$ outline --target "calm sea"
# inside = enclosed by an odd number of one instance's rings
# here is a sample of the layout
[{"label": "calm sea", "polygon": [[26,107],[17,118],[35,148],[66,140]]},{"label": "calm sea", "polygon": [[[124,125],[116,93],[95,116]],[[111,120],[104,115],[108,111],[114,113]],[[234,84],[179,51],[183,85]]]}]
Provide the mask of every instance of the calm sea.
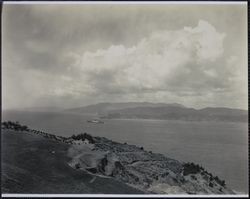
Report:
[{"label": "calm sea", "polygon": [[169,157],[184,161],[191,161],[200,164],[208,170],[226,181],[231,188],[239,192],[248,193],[248,123],[218,122],[193,122],[177,121],[155,120],[130,120],[122,119],[104,120],[104,124],[97,124],[89,123],[85,120],[92,119],[90,116],[62,113],[28,112],[7,111],[2,113],[2,120],[16,120],[33,128],[43,130],[57,135],[68,136],[75,134],[86,132],[96,136],[102,136],[120,142],[126,142],[129,144],[135,144],[139,146],[143,146],[145,150],[150,150],[164,154]]}]

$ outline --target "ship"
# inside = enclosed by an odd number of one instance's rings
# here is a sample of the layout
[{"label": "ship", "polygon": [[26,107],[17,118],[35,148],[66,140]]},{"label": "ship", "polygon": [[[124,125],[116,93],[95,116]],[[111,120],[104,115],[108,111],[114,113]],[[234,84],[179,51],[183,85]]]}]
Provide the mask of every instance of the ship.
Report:
[{"label": "ship", "polygon": [[92,120],[87,120],[88,123],[103,124],[104,124],[104,122],[100,120],[94,119]]}]

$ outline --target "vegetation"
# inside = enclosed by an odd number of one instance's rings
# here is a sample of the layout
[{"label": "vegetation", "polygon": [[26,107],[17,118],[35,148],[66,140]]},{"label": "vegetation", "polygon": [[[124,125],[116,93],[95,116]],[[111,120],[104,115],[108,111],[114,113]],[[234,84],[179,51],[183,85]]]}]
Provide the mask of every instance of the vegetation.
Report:
[{"label": "vegetation", "polygon": [[204,171],[204,168],[201,166],[197,164],[191,163],[187,162],[189,163],[186,163],[182,166],[184,167],[183,171],[183,175],[185,176],[189,174],[196,174],[202,171]]},{"label": "vegetation", "polygon": [[75,140],[80,140],[84,141],[86,139],[90,142],[88,143],[93,143],[91,144],[95,143],[93,138],[90,134],[84,133],[85,134],[72,135],[71,138]]},{"label": "vegetation", "polygon": [[224,187],[225,187],[226,183],[225,185],[225,180],[218,179],[220,178],[217,176],[213,179],[217,182],[217,183]]},{"label": "vegetation", "polygon": [[30,129],[25,125],[20,125],[18,121],[14,122],[9,121],[5,122],[2,122],[2,128],[6,129],[10,129],[18,131],[27,131]]},{"label": "vegetation", "polygon": [[213,184],[210,182],[215,180],[218,184],[224,187],[225,187],[226,183],[225,185],[225,180],[218,179],[220,178],[217,176],[214,177],[211,173],[207,172],[203,167],[197,164],[191,163],[186,163],[182,166],[184,167],[183,171],[183,175],[185,176],[190,174],[194,174],[201,173],[203,175],[208,175],[209,177],[209,182],[210,180],[209,186],[212,187],[213,187]]},{"label": "vegetation", "polygon": [[72,135],[72,136],[68,138],[63,137],[61,136],[56,136],[52,134],[47,133],[42,131],[30,129],[25,125],[21,125],[18,121],[14,122],[10,121],[4,121],[6,122],[2,122],[2,129],[9,129],[17,131],[28,131],[37,134],[39,134],[45,137],[45,138],[49,138],[55,140],[61,141],[65,143],[71,143],[72,145],[72,140],[80,140],[84,141],[86,138],[89,142],[90,143],[95,143],[94,140],[94,138],[90,135],[86,133],[77,135]]}]

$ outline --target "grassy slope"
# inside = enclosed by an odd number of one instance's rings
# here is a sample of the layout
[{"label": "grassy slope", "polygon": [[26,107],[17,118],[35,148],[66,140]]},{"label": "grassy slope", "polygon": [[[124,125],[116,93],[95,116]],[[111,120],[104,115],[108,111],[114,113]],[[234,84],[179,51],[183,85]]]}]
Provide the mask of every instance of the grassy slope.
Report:
[{"label": "grassy slope", "polygon": [[[94,181],[93,179],[95,177],[83,171],[75,170],[68,166],[69,159],[67,156],[67,151],[69,145],[44,138],[41,136],[25,132],[17,132],[9,130],[2,130],[2,177],[2,193],[36,193],[71,194],[75,193],[82,194],[102,194],[139,194],[141,192],[122,183],[109,178],[96,177]],[[55,154],[50,152],[55,151]]]}]

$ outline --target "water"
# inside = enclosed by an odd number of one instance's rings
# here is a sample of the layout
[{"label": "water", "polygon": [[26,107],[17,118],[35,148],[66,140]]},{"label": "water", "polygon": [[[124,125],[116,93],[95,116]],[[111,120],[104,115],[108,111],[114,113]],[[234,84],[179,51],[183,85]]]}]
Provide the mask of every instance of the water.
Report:
[{"label": "water", "polygon": [[104,120],[105,124],[98,124],[88,123],[85,121],[92,118],[88,116],[64,113],[49,113],[17,112],[5,112],[2,114],[3,120],[17,120],[24,124],[36,129],[40,129],[57,135],[68,136],[75,134],[86,132],[96,136],[102,136],[116,141],[143,146],[145,150],[150,150],[161,153],[178,160],[186,161],[190,161],[201,164],[210,172],[218,176],[226,181],[229,187],[239,192],[248,193],[248,123],[210,122],[193,122],[177,121],[155,120],[130,120],[122,119]]}]

